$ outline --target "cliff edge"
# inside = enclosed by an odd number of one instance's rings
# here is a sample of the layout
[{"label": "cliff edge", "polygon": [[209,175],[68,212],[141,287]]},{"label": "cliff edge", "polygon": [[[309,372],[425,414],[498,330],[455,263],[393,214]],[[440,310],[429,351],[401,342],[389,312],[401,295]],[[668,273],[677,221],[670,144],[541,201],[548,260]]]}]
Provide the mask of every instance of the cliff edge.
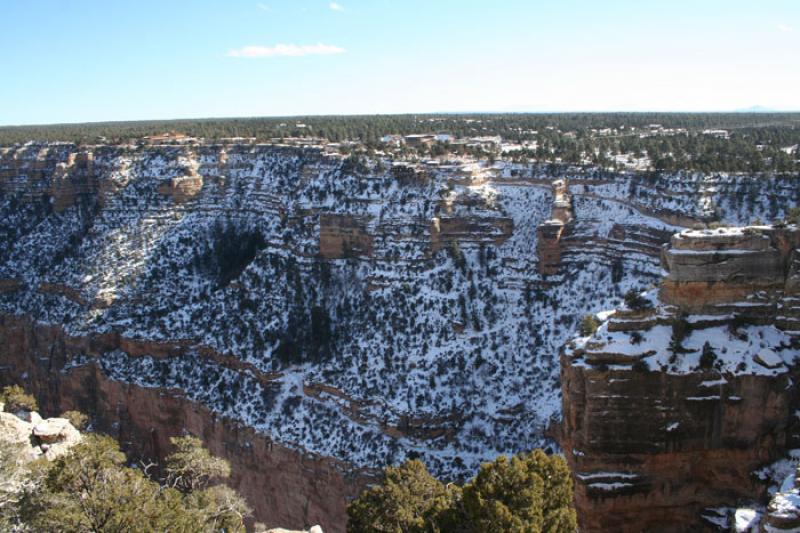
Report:
[{"label": "cliff edge", "polygon": [[753,473],[781,458],[795,445],[797,396],[794,386],[798,351],[798,227],[791,226],[689,230],[676,234],[664,248],[661,260],[666,273],[659,289],[626,296],[626,306],[613,312],[599,314],[602,321],[594,334],[568,342],[562,355],[563,436],[562,445],[573,472],[578,513],[582,531],[679,531],[712,529],[731,526],[737,506],[749,501],[755,509],[766,500],[772,479]]}]

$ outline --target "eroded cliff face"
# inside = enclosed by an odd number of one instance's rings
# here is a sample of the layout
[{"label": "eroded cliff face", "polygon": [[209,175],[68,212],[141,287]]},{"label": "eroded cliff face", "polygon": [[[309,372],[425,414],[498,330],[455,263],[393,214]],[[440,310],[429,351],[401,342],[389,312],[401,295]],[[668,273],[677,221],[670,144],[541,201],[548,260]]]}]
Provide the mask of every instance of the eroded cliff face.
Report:
[{"label": "eroded cliff face", "polygon": [[786,317],[797,301],[795,255],[800,229],[759,227],[688,231],[675,235],[662,254],[667,273],[657,298],[655,290],[640,296],[609,316],[594,335],[571,342],[562,356],[563,448],[574,473],[576,502],[583,531],[673,531],[700,530],[728,523],[729,517],[718,509],[734,508],[743,502],[764,502],[772,480],[753,473],[782,457],[797,444],[797,358],[800,353],[795,320]]},{"label": "eroded cliff face", "polygon": [[326,259],[339,259],[363,256],[369,257],[372,252],[373,244],[371,235],[367,231],[366,227],[369,222],[367,219],[331,214],[320,215],[320,242],[319,247],[321,256]]},{"label": "eroded cliff face", "polygon": [[570,227],[569,225],[573,217],[572,200],[566,184],[563,180],[553,181],[553,202],[551,218],[545,221],[537,227],[537,244],[538,270],[541,276],[548,276],[556,274],[562,265],[562,240]]},{"label": "eroded cliff face", "polygon": [[40,400],[44,411],[56,413],[74,408],[90,415],[93,429],[114,436],[131,459],[160,461],[171,452],[170,438],[188,433],[200,437],[212,453],[228,460],[233,472],[227,483],[245,497],[254,511],[254,518],[270,526],[306,527],[321,523],[326,531],[343,532],[346,521],[346,503],[370,482],[374,482],[376,473],[357,469],[336,460],[288,448],[230,418],[221,416],[190,400],[178,389],[146,388],[111,379],[104,373],[102,366],[91,361],[105,353],[125,347],[130,353],[163,351],[161,358],[174,357],[183,350],[180,345],[161,347],[124,339],[114,335],[75,337],[65,334],[60,326],[37,325],[27,318],[0,317],[0,360],[4,361],[3,380],[27,383]]},{"label": "eroded cliff face", "polygon": [[701,514],[708,508],[734,506],[740,502],[764,499],[769,484],[752,475],[757,469],[781,457],[790,447],[790,429],[798,429],[791,419],[797,399],[786,391],[793,379],[787,374],[779,377],[749,376],[726,377],[723,384],[718,372],[695,372],[687,376],[675,376],[621,369],[601,369],[565,364],[561,389],[565,398],[563,446],[575,475],[575,495],[582,531],[685,531],[707,529]]}]

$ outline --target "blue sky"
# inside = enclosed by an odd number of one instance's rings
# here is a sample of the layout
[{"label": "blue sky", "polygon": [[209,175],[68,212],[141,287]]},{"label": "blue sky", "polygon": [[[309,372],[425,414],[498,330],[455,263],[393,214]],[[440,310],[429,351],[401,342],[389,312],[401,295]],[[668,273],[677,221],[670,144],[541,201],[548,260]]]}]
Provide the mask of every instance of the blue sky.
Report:
[{"label": "blue sky", "polygon": [[20,124],[191,117],[468,111],[677,110],[731,110],[757,105],[784,110],[800,110],[800,0],[550,0],[338,0],[182,1],[1,0],[0,51],[4,74],[0,83],[0,124]]}]

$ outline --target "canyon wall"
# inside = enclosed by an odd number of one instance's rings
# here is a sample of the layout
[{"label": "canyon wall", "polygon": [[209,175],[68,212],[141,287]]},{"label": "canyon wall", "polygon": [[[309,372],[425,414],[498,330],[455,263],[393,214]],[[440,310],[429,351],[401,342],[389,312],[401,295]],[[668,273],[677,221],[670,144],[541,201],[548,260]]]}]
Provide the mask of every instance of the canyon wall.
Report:
[{"label": "canyon wall", "polygon": [[799,399],[794,384],[798,378],[796,359],[800,352],[795,321],[785,315],[797,303],[795,259],[800,231],[796,228],[759,227],[685,231],[674,236],[662,252],[667,273],[659,290],[628,299],[627,305],[610,315],[593,335],[570,342],[562,355],[563,448],[574,473],[576,503],[583,531],[679,531],[713,529],[719,524],[718,509],[735,507],[743,502],[764,502],[772,480],[754,474],[798,445],[798,422],[795,415]]},{"label": "canyon wall", "polygon": [[[40,402],[43,412],[54,414],[73,409],[89,414],[93,429],[115,437],[132,460],[159,461],[171,452],[170,437],[190,434],[200,437],[213,454],[225,458],[231,465],[232,475],[226,482],[244,496],[254,511],[254,518],[270,526],[308,527],[320,523],[326,531],[343,532],[346,521],[346,503],[376,477],[374,472],[360,471],[338,461],[286,447],[232,419],[218,415],[201,405],[189,400],[177,389],[146,388],[109,379],[92,359],[125,345],[130,352],[154,353],[165,348],[122,339],[115,335],[70,337],[58,326],[37,325],[27,318],[4,316],[0,319],[0,381],[7,383],[25,383]],[[89,358],[76,366],[75,357]],[[181,346],[170,346],[170,351],[181,351]]]}]

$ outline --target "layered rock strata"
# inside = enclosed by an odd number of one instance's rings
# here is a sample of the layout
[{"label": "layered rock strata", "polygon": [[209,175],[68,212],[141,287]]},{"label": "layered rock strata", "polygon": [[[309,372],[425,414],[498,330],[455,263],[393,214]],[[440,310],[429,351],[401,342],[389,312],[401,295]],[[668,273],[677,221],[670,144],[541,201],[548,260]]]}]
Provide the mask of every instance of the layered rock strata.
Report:
[{"label": "layered rock strata", "polygon": [[569,193],[567,183],[563,180],[556,180],[551,184],[553,196],[551,218],[540,224],[537,228],[537,257],[539,258],[538,269],[542,276],[552,275],[557,273],[561,264],[562,246],[562,240],[573,218],[572,199]]},{"label": "layered rock strata", "polygon": [[794,314],[793,304],[800,272],[797,271],[798,249],[800,242],[800,233],[793,228],[756,227],[688,231],[674,236],[669,247],[664,248],[663,263],[669,273],[662,283],[660,297],[664,303],[677,306],[685,312],[699,314],[737,314],[755,318],[760,316],[774,320],[784,307],[790,315],[780,322],[787,327],[795,321],[789,318]]},{"label": "layered rock strata", "polygon": [[[51,409],[61,413],[72,394],[86,402],[81,409],[105,413],[109,431],[136,419],[131,445],[149,441],[149,427],[156,427],[161,450],[168,421],[159,420],[158,398],[170,398],[165,415],[225,448],[232,437],[216,436],[217,427],[286,450],[285,461],[309,456],[366,471],[419,456],[438,477],[453,479],[471,476],[482,461],[550,443],[546,430],[560,414],[557,353],[582,315],[614,306],[630,285],[658,279],[660,243],[711,204],[724,220],[780,218],[797,200],[794,180],[781,177],[618,174],[511,162],[439,161],[406,164],[382,156],[345,158],[316,149],[243,143],[163,145],[155,138],[146,145],[76,145],[31,143],[0,149],[0,312],[11,321],[27,320],[37,328],[57,327],[69,339],[89,339],[105,348],[72,350],[64,361],[50,358],[74,342],[47,335],[20,353],[3,352],[1,383],[19,383],[52,400]],[[328,479],[322,467],[291,466],[254,457],[238,468],[267,478],[289,472],[285,487],[311,498],[310,478]],[[307,525],[302,505],[275,497],[253,478],[247,495],[265,521],[297,512],[295,519],[274,522],[291,528]],[[536,228],[554,216],[566,220],[565,195],[571,196],[572,220],[557,242],[559,258],[542,256],[555,274],[541,276]],[[320,503],[309,502],[340,522],[352,482],[331,482]],[[71,380],[97,372],[114,403],[84,391]],[[553,191],[552,181],[566,176],[570,180]],[[29,372],[22,359],[42,367]],[[259,455],[269,447],[253,445]]]},{"label": "layered rock strata", "polygon": [[[242,494],[254,510],[255,519],[268,525],[308,526],[319,523],[328,531],[344,531],[346,502],[375,477],[369,472],[360,472],[341,462],[288,448],[228,418],[222,417],[188,399],[178,390],[139,387],[110,379],[97,362],[103,354],[124,347],[131,353],[162,354],[163,359],[178,354],[182,349],[180,345],[165,346],[127,341],[115,335],[76,337],[65,334],[60,327],[37,325],[24,318],[3,317],[0,321],[0,358],[5,365],[0,371],[3,381],[24,382],[37,396],[45,411],[78,410],[90,416],[94,430],[112,435],[131,458],[159,461],[171,452],[169,438],[186,434],[199,436],[212,453],[229,461],[233,472],[228,484]],[[62,423],[62,419],[49,419],[48,428]],[[31,424],[35,433],[38,428],[45,432],[44,425]]]},{"label": "layered rock strata", "polygon": [[562,356],[563,447],[574,474],[576,502],[583,531],[683,531],[707,527],[702,518],[704,509],[732,506],[743,500],[764,499],[768,484],[752,472],[780,457],[795,444],[797,395],[792,385],[797,379],[798,342],[793,321],[785,314],[796,302],[794,262],[800,229],[761,227],[686,231],[674,236],[662,255],[667,274],[659,289],[628,300],[628,306],[608,315],[595,334],[569,342]]}]

